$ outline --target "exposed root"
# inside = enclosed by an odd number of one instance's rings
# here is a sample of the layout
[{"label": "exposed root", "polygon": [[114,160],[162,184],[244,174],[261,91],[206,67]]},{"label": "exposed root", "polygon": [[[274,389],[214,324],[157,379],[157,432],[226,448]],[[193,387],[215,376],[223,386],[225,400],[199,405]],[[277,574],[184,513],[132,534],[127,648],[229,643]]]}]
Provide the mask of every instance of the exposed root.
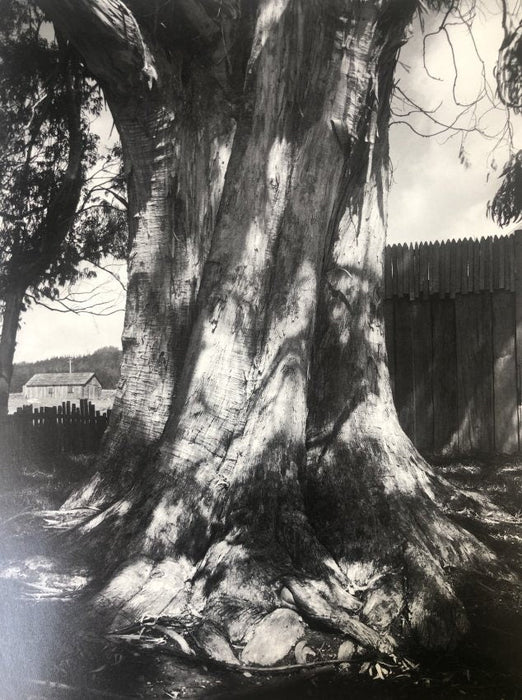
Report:
[{"label": "exposed root", "polygon": [[298,608],[312,621],[333,630],[340,631],[362,645],[386,654],[393,654],[397,647],[397,643],[389,634],[381,634],[359,620],[343,608],[338,602],[334,602],[332,594],[328,595],[327,588],[322,582],[300,582],[295,579],[290,579],[285,582],[295,598]]},{"label": "exposed root", "polygon": [[[113,628],[125,627],[125,631],[112,632],[117,635],[131,634],[130,640],[134,640],[136,619],[149,631],[153,628],[168,638],[168,643],[186,656],[196,654],[226,665],[279,667],[300,641],[306,638],[311,629],[327,629],[326,638],[346,637],[369,652],[394,655],[398,643],[385,631],[377,631],[358,618],[363,603],[342,588],[334,576],[328,581],[307,579],[286,575],[283,579],[272,564],[260,565],[245,555],[238,546],[226,547],[227,557],[214,560],[214,567],[209,569],[209,558],[196,567],[186,560],[167,559],[157,563],[146,557],[137,558],[118,571],[93,601],[96,613],[113,619]],[[220,569],[219,561],[229,565]],[[297,668],[308,664],[292,665]],[[173,620],[177,626],[173,631]]]},{"label": "exposed root", "polygon": [[116,497],[115,490],[111,486],[108,479],[104,477],[100,471],[97,471],[85,484],[71,494],[63,504],[62,510],[77,509],[84,509],[93,508],[97,510],[101,510]]},{"label": "exposed root", "polygon": [[19,562],[9,564],[0,569],[0,583],[10,583],[15,586],[20,599],[31,600],[55,600],[63,601],[75,599],[84,591],[90,580],[88,571],[82,568],[76,567],[65,568],[53,559],[42,556],[34,556]]},{"label": "exposed root", "polygon": [[[112,641],[136,644],[145,648],[161,649],[162,652],[181,657],[191,661],[199,660],[205,663],[210,662],[221,668],[232,671],[249,672],[258,674],[285,673],[307,669],[345,665],[352,655],[348,656],[342,653],[334,657],[295,663],[260,664],[241,661],[219,628],[206,621],[188,629],[182,629],[169,619],[145,619],[140,622],[112,632],[108,636]],[[297,658],[296,646],[295,642],[289,650]],[[337,642],[332,650],[343,647],[344,643]],[[392,655],[391,660],[395,663],[399,662],[398,657]],[[305,639],[305,632],[299,639]],[[279,608],[278,613],[285,612]],[[359,654],[359,658],[365,657]]]},{"label": "exposed root", "polygon": [[[123,498],[104,512],[91,518],[78,529],[82,536],[96,535],[106,537],[108,523],[118,522],[117,541],[125,544],[125,551],[147,551],[111,574],[108,582],[94,599],[94,609],[118,628],[146,618],[184,621],[184,628],[192,631],[190,649],[220,663],[244,666],[278,666],[309,629],[328,629],[332,635],[340,634],[367,650],[390,656],[395,655],[402,640],[414,640],[429,648],[452,647],[468,628],[465,613],[450,584],[449,573],[457,563],[464,567],[480,561],[494,562],[491,552],[460,527],[422,505],[413,502],[411,512],[398,506],[399,526],[384,539],[384,552],[378,557],[379,543],[370,543],[369,556],[373,566],[365,569],[365,560],[343,559],[337,564],[319,543],[312,543],[314,577],[297,568],[288,553],[274,545],[272,549],[256,551],[255,540],[234,544],[235,536],[230,535],[213,543],[199,562],[179,555],[157,559],[154,546],[144,538],[143,529],[138,534],[119,526],[123,520],[135,521],[136,502],[127,513]],[[366,581],[357,580],[356,570],[366,573]],[[324,552],[323,564],[316,559],[317,552]],[[132,537],[127,543],[124,537],[126,529]],[[234,645],[240,645],[242,652],[238,657]],[[109,552],[117,551],[112,541]],[[298,548],[301,554],[305,549],[301,543]],[[313,536],[313,531],[307,531],[306,537]],[[388,539],[392,545],[385,551]]]},{"label": "exposed root", "polygon": [[148,617],[158,619],[163,616],[172,617],[180,617],[188,608],[189,581],[194,570],[187,561],[166,560],[156,563],[146,557],[136,557],[119,570],[93,599],[92,604],[93,613],[103,621],[111,620],[112,624],[118,626],[131,624],[136,620]]}]

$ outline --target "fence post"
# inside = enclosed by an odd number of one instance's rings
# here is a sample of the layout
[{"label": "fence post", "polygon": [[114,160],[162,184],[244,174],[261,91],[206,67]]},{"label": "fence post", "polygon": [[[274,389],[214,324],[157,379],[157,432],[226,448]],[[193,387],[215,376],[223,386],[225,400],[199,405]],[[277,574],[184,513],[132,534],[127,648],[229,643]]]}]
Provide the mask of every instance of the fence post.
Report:
[{"label": "fence post", "polygon": [[517,393],[518,415],[518,429],[519,451],[522,446],[522,345],[522,230],[517,230],[514,235],[515,241],[515,319],[516,328],[515,339],[516,344],[515,348],[517,376]]}]

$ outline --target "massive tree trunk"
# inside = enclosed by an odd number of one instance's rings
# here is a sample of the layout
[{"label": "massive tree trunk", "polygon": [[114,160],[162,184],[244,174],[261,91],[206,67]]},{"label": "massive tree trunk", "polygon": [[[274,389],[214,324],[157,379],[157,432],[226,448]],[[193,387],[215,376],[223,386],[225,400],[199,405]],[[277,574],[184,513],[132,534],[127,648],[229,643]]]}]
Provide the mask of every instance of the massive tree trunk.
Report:
[{"label": "massive tree trunk", "polygon": [[[147,85],[131,97],[106,91],[122,141],[129,180],[129,226],[131,243],[128,269],[129,279],[123,341],[124,351],[121,378],[110,428],[106,437],[100,466],[107,475],[97,496],[105,500],[130,479],[151,446],[155,445],[161,435],[175,398],[195,315],[203,264],[207,256],[229,156],[234,129],[229,106],[218,96],[201,67],[195,66],[182,84],[183,57],[172,57],[168,66],[173,75],[165,76],[163,90],[149,95]],[[111,466],[116,458],[125,467],[117,472]]]},{"label": "massive tree trunk", "polygon": [[388,116],[396,57],[414,2],[295,1],[146,3],[114,0],[42,0],[42,5],[79,50],[104,87],[122,139],[130,183],[131,248],[122,381],[98,476],[68,504],[97,506],[101,511],[80,527],[85,542],[103,554],[104,575],[96,606],[129,621],[145,614],[179,620],[211,620],[231,642],[245,644],[242,661],[262,662],[261,643],[268,631],[278,639],[278,608],[287,608],[284,619],[293,623],[294,642],[306,631],[297,618],[299,612],[310,625],[339,631],[370,647],[390,652],[398,639],[413,636],[429,646],[450,645],[465,628],[465,617],[447,574],[493,558],[490,552],[442,511],[450,491],[432,472],[399,427],[391,396],[383,336],[381,285],[388,182]]}]

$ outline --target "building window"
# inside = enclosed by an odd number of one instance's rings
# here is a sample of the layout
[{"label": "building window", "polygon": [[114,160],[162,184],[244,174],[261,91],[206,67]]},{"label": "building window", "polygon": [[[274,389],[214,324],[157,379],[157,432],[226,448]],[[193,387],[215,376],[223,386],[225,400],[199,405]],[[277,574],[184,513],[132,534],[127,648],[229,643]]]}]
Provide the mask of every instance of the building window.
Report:
[{"label": "building window", "polygon": [[72,385],[68,385],[67,393],[70,394],[74,393],[73,392],[73,387]]},{"label": "building window", "polygon": [[48,395],[53,395],[54,391],[53,387],[48,387]]}]

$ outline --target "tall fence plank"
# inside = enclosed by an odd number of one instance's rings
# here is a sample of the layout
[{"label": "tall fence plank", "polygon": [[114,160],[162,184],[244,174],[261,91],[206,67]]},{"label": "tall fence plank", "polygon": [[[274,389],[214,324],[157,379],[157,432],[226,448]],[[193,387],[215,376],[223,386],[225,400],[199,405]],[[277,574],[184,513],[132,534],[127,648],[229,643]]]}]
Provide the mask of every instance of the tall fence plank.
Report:
[{"label": "tall fence plank", "polygon": [[429,295],[429,276],[428,269],[429,265],[428,260],[428,250],[427,245],[423,244],[418,247],[420,283],[419,286],[422,293],[423,297],[427,298]]},{"label": "tall fence plank", "polygon": [[412,310],[411,305],[408,299],[398,298],[395,304],[395,392],[394,396],[400,424],[405,432],[410,436],[414,436],[415,430],[415,387],[413,353],[412,349],[413,341]]},{"label": "tall fence plank", "polygon": [[447,244],[449,248],[450,254],[450,297],[454,299],[458,289],[459,270],[458,268],[457,253],[457,246],[455,242],[451,242]]},{"label": "tall fence plank", "polygon": [[429,300],[423,301],[417,300],[411,303],[412,329],[412,335],[413,377],[415,389],[413,393],[414,401],[414,441],[420,450],[429,451],[433,450],[433,418],[432,363],[433,354],[432,337],[431,304]]},{"label": "tall fence plank", "polygon": [[480,241],[474,241],[473,244],[473,293],[479,293],[481,289],[480,282],[481,265],[480,256]]},{"label": "tall fence plank", "polygon": [[513,454],[519,450],[518,428],[518,404],[517,400],[515,344],[514,323],[515,319],[515,304],[514,295],[506,291],[498,290],[492,297],[492,328],[494,375],[494,415],[495,437],[495,451],[499,453]]},{"label": "tall fence plank", "polygon": [[455,302],[457,350],[457,379],[459,434],[459,451],[467,454],[493,452],[494,448],[493,413],[493,382],[491,340],[492,331],[490,298],[485,295],[458,295]]},{"label": "tall fence plank", "polygon": [[436,454],[446,455],[458,453],[458,409],[457,386],[457,359],[455,313],[455,303],[450,299],[432,299],[433,353],[432,376],[434,425],[433,450]]}]

